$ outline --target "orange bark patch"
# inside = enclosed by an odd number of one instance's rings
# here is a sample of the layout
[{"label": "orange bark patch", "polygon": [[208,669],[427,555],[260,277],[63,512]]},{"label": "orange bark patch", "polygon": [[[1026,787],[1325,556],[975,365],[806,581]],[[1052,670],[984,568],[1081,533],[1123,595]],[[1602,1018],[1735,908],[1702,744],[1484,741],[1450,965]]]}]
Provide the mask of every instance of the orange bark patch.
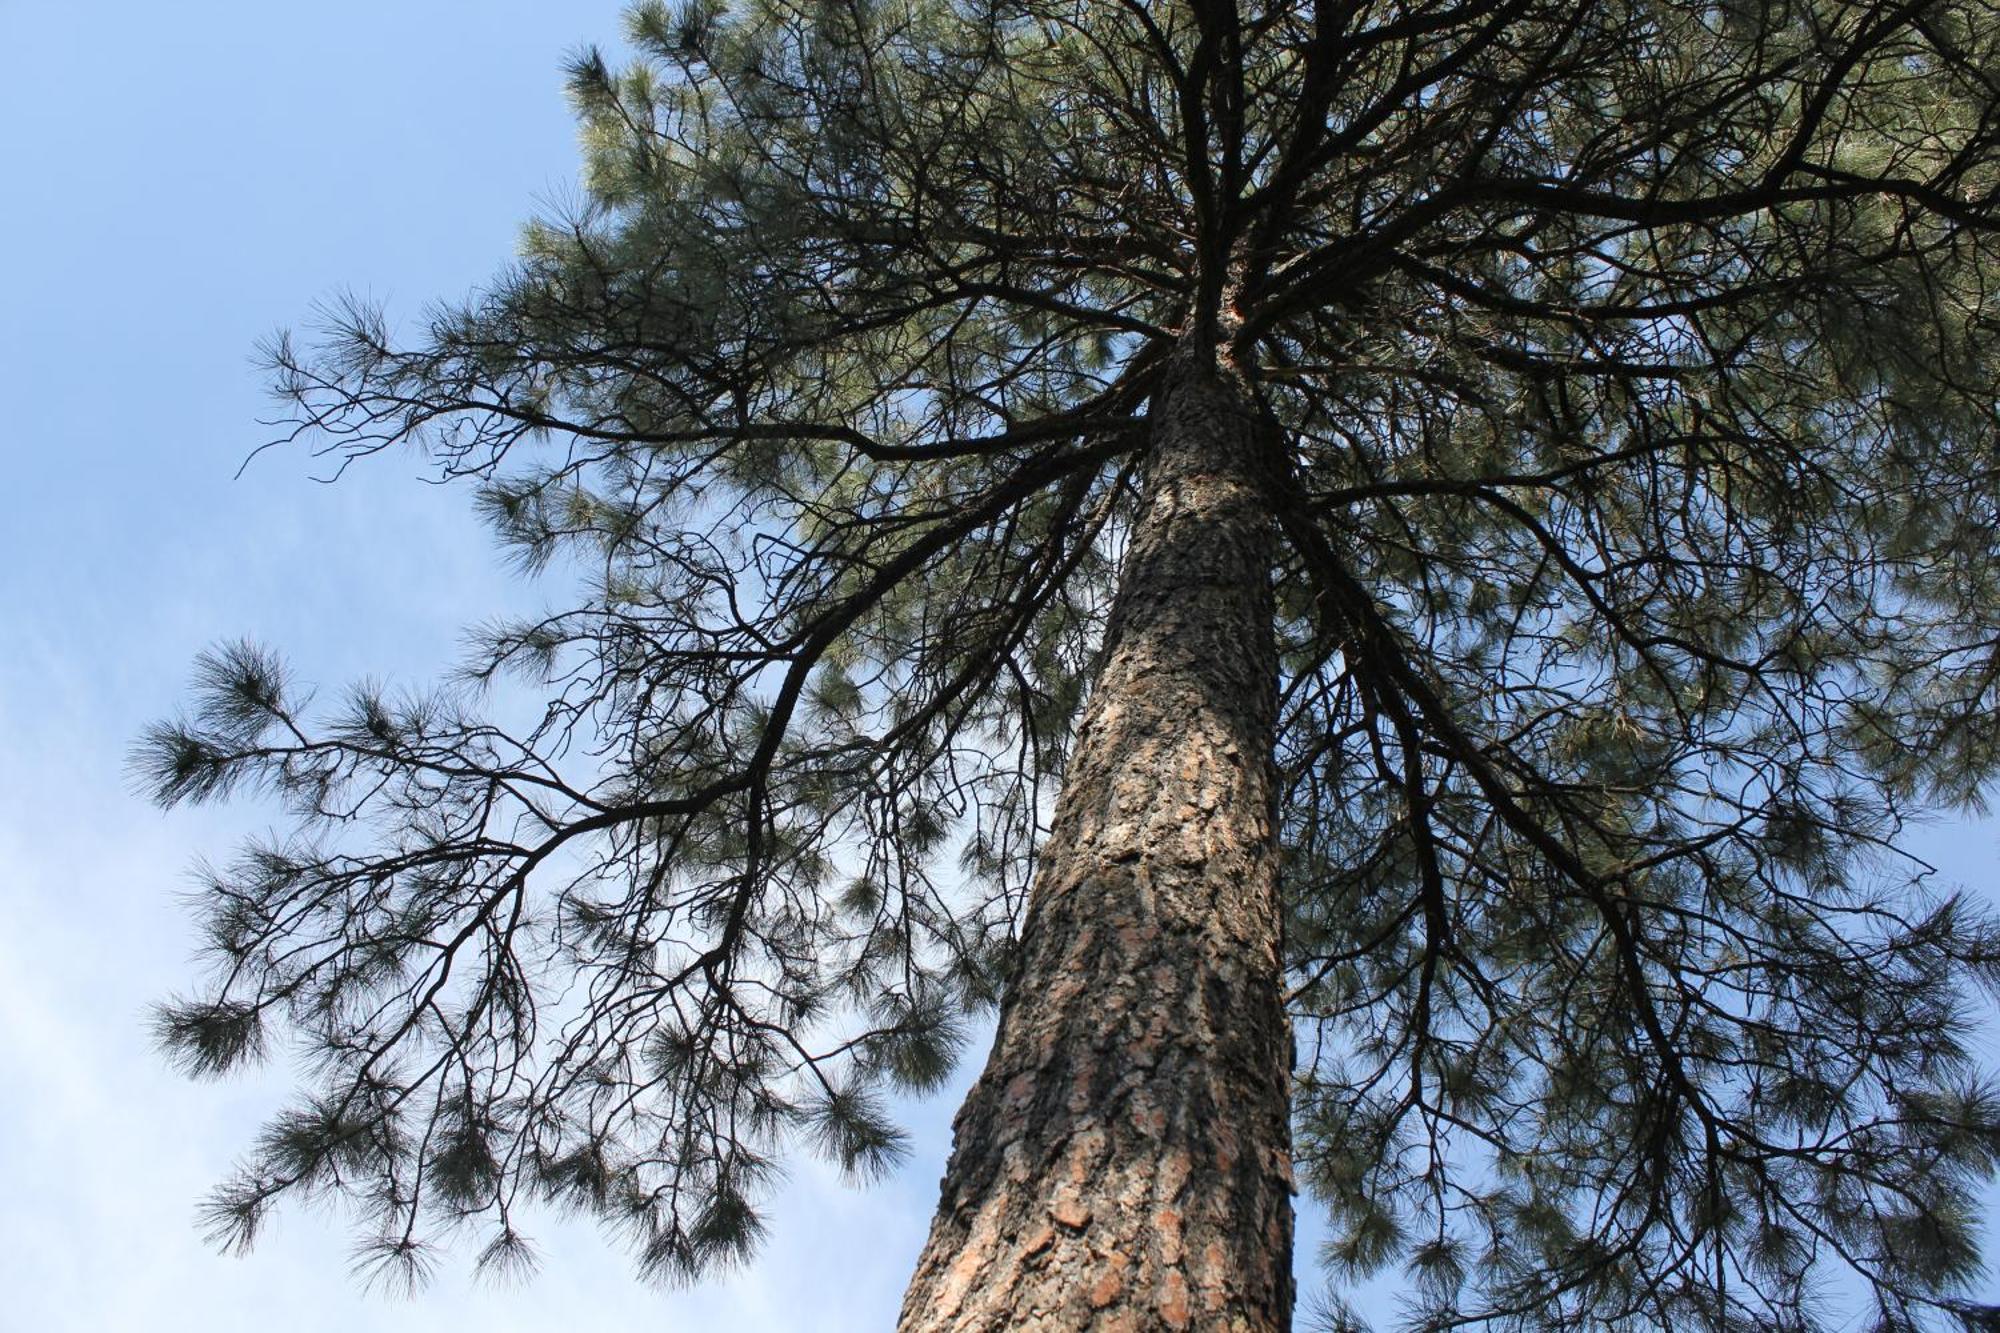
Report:
[{"label": "orange bark patch", "polygon": [[1182,1220],[1180,1214],[1172,1208],[1161,1208],[1155,1213],[1153,1221],[1159,1235],[1162,1261],[1169,1265],[1177,1264],[1181,1256],[1181,1240]]},{"label": "orange bark patch", "polygon": [[1162,1295],[1158,1308],[1161,1319],[1169,1328],[1177,1331],[1187,1329],[1191,1323],[1186,1280],[1178,1270],[1169,1270],[1162,1284]]},{"label": "orange bark patch", "polygon": [[1204,1308],[1211,1313],[1221,1310],[1226,1298],[1226,1286],[1228,1270],[1228,1257],[1224,1246],[1218,1241],[1212,1241],[1204,1248],[1203,1267]]},{"label": "orange bark patch", "polygon": [[1063,1190],[1049,1208],[1050,1216],[1064,1226],[1074,1230],[1081,1230],[1090,1222],[1091,1209],[1073,1191]]}]

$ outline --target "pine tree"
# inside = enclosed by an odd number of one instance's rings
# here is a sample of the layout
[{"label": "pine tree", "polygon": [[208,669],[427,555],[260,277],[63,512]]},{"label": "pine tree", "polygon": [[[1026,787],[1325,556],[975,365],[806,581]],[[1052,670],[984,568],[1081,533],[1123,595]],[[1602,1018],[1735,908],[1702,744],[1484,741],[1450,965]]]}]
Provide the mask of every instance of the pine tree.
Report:
[{"label": "pine tree", "polygon": [[969,1098],[902,1330],[1289,1328],[1293,1175],[1333,1217],[1335,1280],[1400,1264],[1420,1327],[1995,1328],[1975,1296],[1978,1194],[2000,1158],[2000,1097],[1976,1058],[1974,983],[2000,977],[2000,929],[1904,850],[1912,817],[1979,806],[2000,762],[2000,17],[1991,4],[1521,0],[1303,4],[696,1],[631,11],[631,63],[575,62],[588,198],[528,230],[518,264],[406,340],[359,304],[331,308],[318,338],[269,348],[298,441],[351,461],[406,442],[424,448],[563,609],[484,628],[462,674],[422,696],[363,687],[314,707],[272,652],[240,643],[203,657],[191,712],[147,735],[137,764],[162,804],[267,792],[292,823],[207,875],[199,906],[213,977],[158,1012],[163,1045],[198,1075],[299,1043],[301,1089],[211,1205],[221,1241],[246,1245],[280,1199],[341,1194],[359,1203],[383,1272],[419,1274],[438,1235],[476,1227],[484,1266],[527,1263],[523,1207],[544,1198],[622,1225],[645,1272],[680,1281],[746,1255],[780,1154],[801,1142],[868,1178],[900,1156],[883,1090],[938,1087],[980,1011],[998,1008],[995,1049]]}]

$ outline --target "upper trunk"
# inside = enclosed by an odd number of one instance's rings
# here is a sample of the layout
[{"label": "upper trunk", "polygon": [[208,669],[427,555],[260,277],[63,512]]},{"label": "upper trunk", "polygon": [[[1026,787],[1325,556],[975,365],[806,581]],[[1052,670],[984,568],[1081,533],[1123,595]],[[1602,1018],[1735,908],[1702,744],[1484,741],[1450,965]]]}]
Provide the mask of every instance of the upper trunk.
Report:
[{"label": "upper trunk", "polygon": [[902,1309],[900,1333],[1189,1329],[1263,1333],[1289,1328],[1292,1301],[1287,1029],[1282,1004],[1272,753],[1276,691],[1270,511],[1255,481],[1253,419],[1241,387],[1209,359],[1182,354],[1153,408],[1144,500],[1123,565],[1101,672],[1085,714],[1033,892],[992,1055],[959,1114],[939,1210]]}]

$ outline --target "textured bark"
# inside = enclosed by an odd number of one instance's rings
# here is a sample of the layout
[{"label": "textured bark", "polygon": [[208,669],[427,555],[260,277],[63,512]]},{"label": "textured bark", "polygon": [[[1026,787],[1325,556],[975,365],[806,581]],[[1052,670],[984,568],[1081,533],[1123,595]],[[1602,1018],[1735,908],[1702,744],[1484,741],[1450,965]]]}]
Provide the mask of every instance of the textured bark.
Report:
[{"label": "textured bark", "polygon": [[1254,480],[1252,419],[1240,390],[1211,363],[1182,354],[1176,379],[1154,403],[1145,503],[1131,540],[1111,621],[1105,662],[1084,718],[1024,926],[1020,969],[1008,992],[990,1061],[959,1114],[939,1211],[902,1310],[900,1332],[1220,1330],[1259,1333],[1289,1328],[1292,1302],[1288,1034],[1282,1006],[1272,764],[1276,666],[1269,581],[1273,552],[1269,511]]}]

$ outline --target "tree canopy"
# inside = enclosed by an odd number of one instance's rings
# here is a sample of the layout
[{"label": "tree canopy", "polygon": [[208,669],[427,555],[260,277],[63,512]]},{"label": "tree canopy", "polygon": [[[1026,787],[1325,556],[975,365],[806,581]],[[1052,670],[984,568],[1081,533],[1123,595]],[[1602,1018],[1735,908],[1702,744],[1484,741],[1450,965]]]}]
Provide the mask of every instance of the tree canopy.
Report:
[{"label": "tree canopy", "polygon": [[555,609],[480,628],[464,670],[434,693],[356,689],[315,704],[271,651],[236,643],[203,658],[190,713],[147,734],[136,764],[163,804],[258,789],[283,802],[289,829],[206,872],[198,904],[213,975],[158,1013],[161,1041],[195,1074],[221,1074],[282,1036],[304,1052],[299,1093],[212,1202],[217,1236],[242,1245],[285,1196],[354,1198],[385,1273],[418,1274],[437,1235],[476,1225],[487,1266],[525,1262],[522,1202],[551,1198],[622,1227],[646,1271],[678,1281],[746,1254],[785,1144],[803,1140],[865,1178],[899,1155],[882,1088],[934,1089],[1007,979],[1011,946],[1135,511],[1148,405],[1179,346],[1212,341],[1249,386],[1267,439],[1281,665],[1277,748],[1299,1171],[1334,1223],[1336,1276],[1404,1265],[1416,1323],[1805,1329],[1843,1320],[1862,1291],[1884,1329],[1997,1319],[1972,1301],[1979,1192],[2000,1159],[2000,1095],[1978,1065],[1973,981],[2000,981],[2000,927],[1902,849],[1912,817],[1981,807],[2000,764],[2000,21],[1986,3],[1405,0],[1334,3],[699,3],[632,9],[629,62],[574,61],[587,189],[573,211],[530,224],[516,264],[406,337],[359,302],[330,306],[315,337],[268,348],[297,440],[347,461],[410,444],[464,486]]}]

